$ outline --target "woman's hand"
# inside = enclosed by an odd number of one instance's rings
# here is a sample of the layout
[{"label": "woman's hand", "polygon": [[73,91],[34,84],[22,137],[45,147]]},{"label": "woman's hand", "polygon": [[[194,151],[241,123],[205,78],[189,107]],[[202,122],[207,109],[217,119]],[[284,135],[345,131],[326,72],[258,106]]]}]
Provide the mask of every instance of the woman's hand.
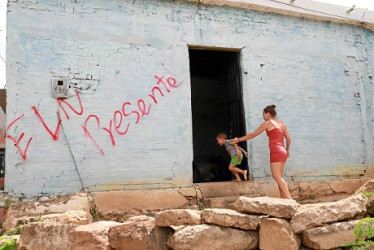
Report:
[{"label": "woman's hand", "polygon": [[235,138],[231,139],[230,142],[231,145],[236,144],[240,141],[239,140],[236,136]]}]

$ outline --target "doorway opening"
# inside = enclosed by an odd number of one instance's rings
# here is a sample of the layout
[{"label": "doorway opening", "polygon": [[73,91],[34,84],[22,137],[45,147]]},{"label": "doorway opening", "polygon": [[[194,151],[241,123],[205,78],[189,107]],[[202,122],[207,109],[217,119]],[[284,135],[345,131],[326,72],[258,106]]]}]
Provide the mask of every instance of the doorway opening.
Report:
[{"label": "doorway opening", "polygon": [[[234,177],[228,169],[230,157],[225,148],[218,145],[216,141],[216,135],[221,132],[225,132],[229,138],[245,135],[245,124],[242,91],[242,85],[240,61],[240,51],[211,49],[190,47],[189,50],[190,63],[191,85],[192,120],[193,134],[193,177],[194,183],[224,181],[231,181]],[[238,167],[245,170],[248,170],[247,158],[244,157],[243,161]],[[246,143],[241,143],[240,146],[246,150]]]}]

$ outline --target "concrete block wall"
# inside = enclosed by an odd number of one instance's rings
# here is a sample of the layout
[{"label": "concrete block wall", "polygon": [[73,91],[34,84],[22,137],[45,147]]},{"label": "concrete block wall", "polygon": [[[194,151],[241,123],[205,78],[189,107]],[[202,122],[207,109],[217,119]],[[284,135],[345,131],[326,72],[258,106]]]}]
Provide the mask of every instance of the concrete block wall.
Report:
[{"label": "concrete block wall", "polygon": [[[14,195],[33,196],[42,194],[75,192],[83,188],[93,191],[181,187],[192,185],[192,122],[188,46],[192,45],[241,49],[242,59],[243,95],[247,132],[251,131],[261,124],[263,107],[270,104],[277,104],[280,119],[287,123],[292,139],[291,156],[287,164],[286,177],[293,179],[337,178],[354,175],[365,175],[365,171],[373,167],[373,42],[374,32],[355,26],[322,22],[234,8],[197,5],[181,1],[117,1],[19,0],[9,2],[7,22],[7,102],[6,191]],[[267,179],[270,174],[266,134],[247,143],[250,153],[249,167],[256,179]],[[56,76],[68,77],[70,84],[70,97],[61,102],[51,96],[51,79]]]}]

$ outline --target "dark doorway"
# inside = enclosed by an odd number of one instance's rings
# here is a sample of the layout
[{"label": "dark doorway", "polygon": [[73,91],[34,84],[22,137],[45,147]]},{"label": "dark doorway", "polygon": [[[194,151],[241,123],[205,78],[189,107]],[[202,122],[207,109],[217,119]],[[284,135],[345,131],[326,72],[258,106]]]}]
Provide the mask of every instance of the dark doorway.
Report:
[{"label": "dark doorway", "polygon": [[[245,131],[244,112],[242,94],[242,87],[240,61],[240,51],[209,50],[200,48],[189,48],[191,83],[192,121],[193,123],[193,151],[194,155],[193,164],[193,175],[194,183],[221,181],[230,181],[233,177],[231,173],[228,169],[230,158],[224,147],[219,146],[216,141],[216,135],[220,132],[224,132],[231,138],[244,135]],[[245,157],[239,168],[248,170],[247,159]],[[240,146],[246,150],[246,145],[242,144]]]}]

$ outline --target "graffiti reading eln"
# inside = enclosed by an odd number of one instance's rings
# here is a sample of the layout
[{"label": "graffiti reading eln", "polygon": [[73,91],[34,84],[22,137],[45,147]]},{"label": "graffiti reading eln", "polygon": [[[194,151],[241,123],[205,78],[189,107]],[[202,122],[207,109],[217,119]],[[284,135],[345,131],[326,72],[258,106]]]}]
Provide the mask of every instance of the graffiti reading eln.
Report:
[{"label": "graffiti reading eln", "polygon": [[[149,95],[148,93],[149,99],[138,99],[135,105],[128,101],[123,102],[122,106],[114,111],[112,118],[107,122],[107,126],[103,125],[100,118],[97,114],[89,114],[86,118],[81,126],[82,127],[84,136],[92,142],[93,146],[97,148],[101,155],[104,155],[104,151],[90,131],[88,124],[93,125],[93,128],[99,131],[103,131],[107,134],[112,146],[116,145],[115,135],[124,136],[130,131],[131,126],[138,125],[142,118],[150,114],[152,106],[158,104],[159,98],[165,97],[165,91],[171,94],[171,89],[175,89],[182,85],[182,83],[178,83],[174,77],[169,77],[164,80],[164,76],[159,76],[155,75],[156,83],[152,88]],[[23,118],[25,114],[23,114],[11,122],[10,122],[6,130],[7,134],[7,139],[11,140],[14,144],[23,160],[26,160],[27,156],[27,152],[30,146],[33,137],[30,137],[26,143],[26,145],[22,150],[20,143],[25,135],[22,131],[19,137],[11,135],[11,128]],[[37,119],[46,132],[49,134],[52,140],[58,141],[62,122],[60,111],[57,112],[57,123],[55,128],[53,129],[48,126],[36,106],[32,106],[31,108],[34,112]],[[79,108],[74,108],[69,102],[64,99],[57,98],[57,105],[63,112],[67,120],[71,119],[65,107],[69,108],[75,115],[80,116],[84,115],[84,107],[78,90],[75,91],[79,104]]]}]

